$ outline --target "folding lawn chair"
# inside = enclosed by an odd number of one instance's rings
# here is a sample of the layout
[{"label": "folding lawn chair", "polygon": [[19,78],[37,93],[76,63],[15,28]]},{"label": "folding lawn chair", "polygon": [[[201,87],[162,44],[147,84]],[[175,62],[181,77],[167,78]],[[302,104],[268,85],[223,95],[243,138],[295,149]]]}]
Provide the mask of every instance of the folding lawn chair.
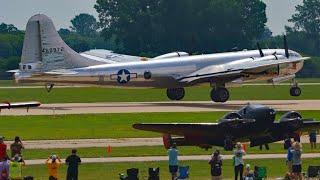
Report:
[{"label": "folding lawn chair", "polygon": [[267,178],[267,168],[265,167],[258,167],[258,177],[255,177],[255,179],[259,180],[263,180]]},{"label": "folding lawn chair", "polygon": [[309,166],[306,175],[305,173],[305,178],[308,179],[320,179],[320,166]]},{"label": "folding lawn chair", "polygon": [[189,177],[189,166],[179,166],[179,170],[178,170],[179,172],[179,176],[175,179],[178,180],[187,180]]},{"label": "folding lawn chair", "polygon": [[159,167],[157,168],[149,168],[148,173],[149,171],[149,175],[148,180],[159,180],[160,179],[159,176],[159,169],[160,171]]}]

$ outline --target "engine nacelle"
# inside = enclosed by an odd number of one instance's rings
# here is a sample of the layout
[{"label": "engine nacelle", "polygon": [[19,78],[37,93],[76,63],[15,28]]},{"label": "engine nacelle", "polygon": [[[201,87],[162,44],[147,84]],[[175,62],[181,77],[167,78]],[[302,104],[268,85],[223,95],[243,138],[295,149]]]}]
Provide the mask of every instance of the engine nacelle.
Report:
[{"label": "engine nacelle", "polygon": [[280,121],[281,122],[285,122],[295,120],[301,120],[302,118],[301,114],[297,112],[293,111],[289,111],[291,112],[288,112],[281,116]]},{"label": "engine nacelle", "polygon": [[158,56],[154,58],[150,59],[151,60],[167,59],[172,58],[178,57],[182,57],[189,56],[189,53],[183,52],[171,52],[173,53],[169,53],[162,55]]}]

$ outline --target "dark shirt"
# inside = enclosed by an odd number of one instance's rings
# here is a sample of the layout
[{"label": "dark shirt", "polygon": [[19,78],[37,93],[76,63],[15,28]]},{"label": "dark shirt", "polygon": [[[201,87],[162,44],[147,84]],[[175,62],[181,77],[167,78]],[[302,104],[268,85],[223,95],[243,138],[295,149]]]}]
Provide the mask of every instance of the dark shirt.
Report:
[{"label": "dark shirt", "polygon": [[78,170],[78,166],[81,162],[80,156],[79,158],[77,155],[71,155],[67,157],[66,162],[68,165],[68,171],[76,171]]},{"label": "dark shirt", "polygon": [[16,142],[10,145],[12,146],[10,146],[11,152],[11,157],[13,157],[17,154],[21,155],[21,150],[22,152],[23,147],[21,143],[16,143]]}]

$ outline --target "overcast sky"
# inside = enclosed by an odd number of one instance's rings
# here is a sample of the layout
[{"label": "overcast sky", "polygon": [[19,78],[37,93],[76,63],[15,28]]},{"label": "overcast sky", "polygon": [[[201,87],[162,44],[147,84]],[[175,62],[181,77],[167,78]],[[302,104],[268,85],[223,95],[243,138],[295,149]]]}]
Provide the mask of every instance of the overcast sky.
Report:
[{"label": "overcast sky", "polygon": [[[58,30],[61,26],[65,28],[71,26],[70,20],[76,15],[80,13],[87,13],[92,14],[97,17],[97,13],[93,7],[96,1],[97,0],[0,0],[0,23],[3,22],[10,24],[14,24],[16,26],[20,29],[24,29],[28,19],[35,14],[42,13],[47,15],[52,18]],[[287,20],[291,17],[295,10],[296,5],[302,2],[302,0],[263,0],[267,5],[268,26],[274,34],[282,34],[284,31],[284,26],[288,24]]]}]

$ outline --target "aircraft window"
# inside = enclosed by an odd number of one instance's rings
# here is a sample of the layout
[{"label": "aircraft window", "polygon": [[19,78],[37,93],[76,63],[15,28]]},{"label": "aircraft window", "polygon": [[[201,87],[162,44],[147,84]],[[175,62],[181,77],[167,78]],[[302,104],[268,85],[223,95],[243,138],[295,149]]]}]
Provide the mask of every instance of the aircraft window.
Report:
[{"label": "aircraft window", "polygon": [[30,65],[28,65],[28,69],[31,70],[32,68],[32,66]]},{"label": "aircraft window", "polygon": [[23,65],[23,70],[27,69],[26,68],[26,65]]}]

